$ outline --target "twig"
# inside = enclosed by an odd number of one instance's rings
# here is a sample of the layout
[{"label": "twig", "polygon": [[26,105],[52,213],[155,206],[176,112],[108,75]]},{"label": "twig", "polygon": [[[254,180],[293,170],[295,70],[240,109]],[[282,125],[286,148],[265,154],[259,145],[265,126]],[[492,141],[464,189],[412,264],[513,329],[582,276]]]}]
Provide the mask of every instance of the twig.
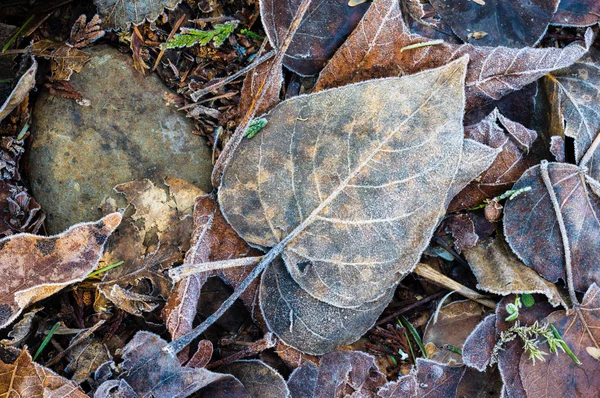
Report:
[{"label": "twig", "polygon": [[419,300],[407,306],[406,306],[399,310],[377,321],[376,326],[380,326],[386,324],[395,319],[400,315],[404,314],[440,297],[444,293],[441,291],[433,294],[421,300]]},{"label": "twig", "polygon": [[457,282],[434,269],[427,264],[419,263],[413,272],[425,279],[433,283],[446,288],[474,301],[475,301],[489,308],[496,309],[496,303],[491,300],[486,296],[479,293]]},{"label": "twig", "polygon": [[101,326],[105,323],[105,320],[100,320],[94,325],[73,340],[73,342],[63,351],[58,354],[52,359],[44,366],[49,367],[55,364],[65,356],[72,349],[86,339],[92,334]]},{"label": "twig", "polygon": [[218,187],[221,179],[221,176],[231,157],[231,153],[238,147],[250,122],[255,116],[256,112],[263,100],[267,90],[275,79],[273,77],[277,71],[298,28],[311,3],[311,0],[303,0],[288,30],[285,38],[281,46],[277,51],[270,69],[259,86],[256,94],[246,114],[225,146],[214,167],[211,179],[214,187]]},{"label": "twig", "polygon": [[234,354],[222,359],[209,364],[204,368],[209,369],[215,369],[221,366],[229,364],[235,361],[255,355],[265,350],[273,347],[277,344],[272,333],[268,332],[262,339],[255,342],[251,344],[242,350]]},{"label": "twig", "polygon": [[264,256],[259,256],[255,257],[247,257],[235,259],[202,263],[190,264],[184,264],[178,267],[169,270],[168,272],[169,276],[175,283],[186,277],[197,274],[236,267],[248,266],[258,264],[263,257]]},{"label": "twig", "polygon": [[[185,19],[186,15],[184,15],[186,14],[182,15],[173,28],[167,39],[167,42],[169,42],[183,23]],[[153,67],[152,70],[153,71],[156,69],[160,61],[164,54],[165,50],[165,48],[161,48],[161,50],[157,57],[157,58]]]}]

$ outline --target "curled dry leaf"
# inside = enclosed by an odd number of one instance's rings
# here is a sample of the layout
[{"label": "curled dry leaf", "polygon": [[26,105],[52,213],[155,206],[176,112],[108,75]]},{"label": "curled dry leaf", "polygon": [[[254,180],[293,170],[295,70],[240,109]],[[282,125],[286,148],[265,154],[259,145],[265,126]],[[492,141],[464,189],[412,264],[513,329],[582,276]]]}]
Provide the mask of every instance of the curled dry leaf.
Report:
[{"label": "curled dry leaf", "polygon": [[0,345],[9,346],[17,346],[23,342],[28,338],[32,331],[32,329],[37,320],[36,314],[44,308],[40,307],[38,308],[34,308],[29,311],[23,315],[22,319],[13,325],[10,332],[8,334],[9,339],[4,339],[0,340]]},{"label": "curled dry leaf", "polygon": [[51,370],[34,362],[26,349],[23,349],[16,360],[11,363],[6,363],[0,360],[0,397],[13,398],[13,397],[74,398],[87,398],[87,395],[80,388],[77,384],[62,377]]},{"label": "curled dry leaf", "polygon": [[[560,231],[558,218],[543,180],[541,166],[534,166],[525,172],[513,188],[518,189],[530,187],[530,190],[507,202],[504,215],[504,225],[506,239],[512,249],[523,262],[549,281],[556,282],[561,279],[567,283],[564,241]],[[547,169],[548,175],[560,207],[561,216],[564,222],[569,245],[573,276],[573,288],[584,293],[593,282],[600,283],[600,252],[597,248],[600,240],[600,198],[590,192],[585,174],[580,168],[574,165],[558,163],[549,163]]]},{"label": "curled dry leaf", "polygon": [[558,8],[552,20],[553,24],[565,26],[590,26],[600,21],[600,3],[595,0],[561,0]]},{"label": "curled dry leaf", "polygon": [[211,387],[219,388],[236,397],[249,397],[241,383],[232,376],[212,372],[202,368],[194,368],[181,366],[177,357],[169,355],[162,350],[168,343],[157,335],[142,330],[136,334],[123,350],[121,366],[123,370],[118,380],[110,380],[103,383],[95,394],[97,398],[120,396],[114,394],[135,394],[124,396],[141,397],[163,397],[184,398],[212,384],[217,384]]},{"label": "curled dry leaf", "polygon": [[[70,362],[65,369],[66,372],[73,372],[72,380],[80,385],[83,382],[99,368],[103,364],[108,361],[112,361],[112,357],[108,349],[101,339],[94,337],[90,337],[74,347],[68,354]],[[73,337],[72,344],[79,335]]]},{"label": "curled dry leaf", "polygon": [[453,199],[449,207],[449,212],[454,212],[475,207],[482,203],[486,198],[492,198],[501,194],[512,187],[512,186],[526,170],[534,164],[527,155],[537,136],[536,132],[506,118],[496,109],[478,124],[465,127],[465,138],[472,139],[480,143],[499,150],[499,153],[490,167],[473,181]]},{"label": "curled dry leaf", "polygon": [[155,21],[159,16],[163,14],[165,8],[173,10],[182,0],[94,0],[94,4],[98,7],[98,12],[103,22],[103,26],[108,29],[115,30],[123,29],[127,30],[131,24],[135,25],[139,25],[147,20],[151,22]]},{"label": "curled dry leaf", "polygon": [[389,382],[378,391],[377,397],[384,398],[412,398],[435,397],[455,397],[460,382],[465,372],[465,366],[449,366],[430,360],[421,358],[417,358],[416,368],[413,368],[410,374],[399,378],[396,382]]},{"label": "curled dry leaf", "polygon": [[276,370],[259,360],[240,360],[224,366],[218,369],[218,373],[223,373],[230,374],[239,380],[243,385],[252,398],[286,398],[290,397],[290,392],[285,380]]},{"label": "curled dry leaf", "polygon": [[484,240],[475,246],[464,251],[465,256],[478,282],[477,289],[504,296],[509,294],[532,293],[539,293],[545,295],[554,306],[562,305],[566,306],[556,286],[540,276],[532,269],[526,266],[510,249],[506,243],[503,236],[499,234],[495,237]]},{"label": "curled dry leaf", "polygon": [[552,109],[550,124],[550,134],[554,135],[570,137],[575,140],[575,160],[579,166],[588,168],[589,175],[600,182],[600,152],[597,148],[600,144],[600,99],[600,51],[593,49],[581,60],[568,68],[551,73],[544,80]]},{"label": "curled dry leaf", "polygon": [[320,367],[309,362],[296,369],[289,377],[288,385],[292,398],[315,398],[346,397],[352,395],[359,397],[374,397],[378,389],[385,384],[386,378],[380,371],[373,356],[357,351],[338,351],[327,354],[321,358]]},{"label": "curled dry leaf", "polygon": [[35,86],[35,77],[38,65],[35,58],[31,57],[31,65],[23,75],[19,79],[16,85],[8,97],[0,107],[0,122],[13,111],[17,106],[23,102],[29,93]]},{"label": "curled dry leaf", "polygon": [[588,354],[587,347],[600,348],[600,289],[597,284],[592,284],[586,293],[580,306],[568,312],[562,310],[554,312],[545,318],[543,322],[553,324],[559,332],[567,345],[581,362],[579,366],[565,354],[561,352],[557,355],[549,354],[544,362],[533,364],[526,353],[521,356],[519,368],[524,390],[528,396],[544,398],[569,396],[579,398],[597,396],[598,392],[598,381],[600,377],[600,361]]},{"label": "curled dry leaf", "polygon": [[[348,35],[352,32],[368,8],[370,4],[366,2],[353,7],[349,5],[347,0],[330,0],[328,1],[313,1],[309,7],[305,18],[300,25],[283,60],[283,64],[293,71],[301,75],[312,75],[319,72]],[[260,0],[260,12],[264,28],[273,47],[278,49],[282,43],[302,0]]]},{"label": "curled dry leaf", "polygon": [[591,30],[587,31],[585,37],[586,44],[574,43],[562,49],[553,48],[535,49],[514,49],[503,47],[477,47],[467,44],[459,45],[444,43],[433,45],[425,45],[418,48],[403,50],[406,46],[427,43],[430,39],[416,35],[411,35],[403,22],[401,12],[397,0],[375,0],[353,33],[339,49],[321,73],[315,89],[319,90],[374,78],[411,74],[442,65],[468,54],[470,58],[465,85],[467,99],[466,110],[470,110],[521,88],[554,70],[570,66],[584,54],[591,43],[593,34]]},{"label": "curled dry leaf", "polygon": [[148,179],[142,179],[119,185],[115,189],[118,193],[123,193],[136,210],[131,216],[126,218],[121,228],[110,242],[102,260],[107,265],[124,260],[124,264],[107,272],[101,283],[97,285],[102,294],[122,309],[133,314],[140,314],[145,311],[152,311],[157,305],[157,296],[167,298],[172,288],[171,280],[161,272],[176,262],[181,261],[188,246],[192,231],[192,212],[195,197],[205,192],[181,179],[167,178],[164,186],[157,186]]},{"label": "curled dry leaf", "polygon": [[435,322],[435,316],[430,319],[425,329],[423,336],[423,342],[428,353],[429,358],[440,363],[451,365],[462,365],[462,360],[461,355],[447,349],[448,344],[461,350],[465,341],[473,329],[484,317],[484,309],[482,305],[470,300],[462,300],[453,302],[441,308],[437,316],[437,322]]},{"label": "curled dry leaf", "polygon": [[97,14],[88,22],[85,13],[77,19],[72,28],[69,41],[71,45],[77,48],[81,48],[86,46],[104,36],[105,32],[100,27],[101,22],[102,22]]},{"label": "curled dry leaf", "polygon": [[[485,0],[481,5],[472,1],[452,0],[432,0],[431,3],[441,17],[463,41],[482,46],[520,48],[537,45],[545,33],[554,13],[557,9],[560,0],[536,0],[515,3],[502,0]],[[485,32],[484,36],[474,40],[470,40],[474,32]]]},{"label": "curled dry leaf", "polygon": [[75,47],[64,43],[44,39],[33,44],[30,51],[33,55],[51,60],[51,81],[69,80],[73,72],[80,73],[84,66],[91,58],[91,56]]},{"label": "curled dry leaf", "polygon": [[96,222],[77,224],[61,234],[49,237],[45,237],[28,234],[16,234],[0,240],[0,274],[5,282],[0,285],[0,328],[5,327],[17,317],[26,306],[50,296],[70,284],[81,281],[96,267],[103,251],[106,240],[119,224],[122,216],[118,213],[113,213]]}]

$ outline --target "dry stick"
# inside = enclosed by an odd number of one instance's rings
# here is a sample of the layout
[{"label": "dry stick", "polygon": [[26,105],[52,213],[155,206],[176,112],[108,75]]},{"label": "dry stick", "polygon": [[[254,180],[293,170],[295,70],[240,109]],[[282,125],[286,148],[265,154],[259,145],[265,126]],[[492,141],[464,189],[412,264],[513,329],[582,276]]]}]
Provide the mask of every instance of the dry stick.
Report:
[{"label": "dry stick", "polygon": [[250,122],[254,117],[258,109],[264,98],[265,94],[272,83],[274,74],[278,72],[278,66],[281,62],[290,44],[292,39],[299,27],[301,22],[309,7],[311,0],[303,0],[299,7],[282,44],[274,58],[272,66],[261,83],[255,96],[247,112],[223,150],[214,167],[211,179],[214,187],[218,187],[220,182],[221,176],[231,157],[231,153],[238,147]]},{"label": "dry stick", "polygon": [[168,271],[169,276],[175,283],[186,277],[188,277],[196,274],[237,267],[254,265],[260,262],[263,256],[258,256],[256,257],[246,257],[234,259],[201,263],[185,263],[178,267],[172,269]]},{"label": "dry stick", "polygon": [[[191,97],[193,101],[198,101],[202,97],[207,94],[233,81],[243,75],[249,72],[264,62],[270,59],[275,55],[275,51],[272,50],[267,53],[257,58],[254,62],[228,77],[223,79],[204,88],[198,90],[192,93],[190,97]],[[196,103],[193,103],[180,108],[177,110],[183,110],[192,107],[196,105]]]},{"label": "dry stick", "polygon": [[234,354],[222,359],[209,364],[204,368],[208,369],[215,369],[221,366],[229,364],[235,361],[255,355],[267,349],[274,347],[276,344],[273,334],[269,332],[262,339],[252,343],[247,347],[240,351]]},{"label": "dry stick", "polygon": [[[169,42],[173,37],[179,28],[183,23],[185,19],[186,15],[185,14],[180,17],[180,18],[175,25],[172,30],[168,37],[166,42]],[[159,63],[163,56],[166,49],[166,44],[165,42],[165,47],[161,49],[161,50],[158,56],[152,69],[153,72],[157,67]]]},{"label": "dry stick", "polygon": [[442,296],[445,291],[442,290],[422,299],[415,302],[402,308],[402,309],[398,310],[391,314],[377,321],[376,326],[380,326],[398,318],[398,316],[408,312],[417,308],[421,306]]},{"label": "dry stick", "polygon": [[491,300],[486,296],[479,293],[459,283],[448,277],[426,264],[419,263],[413,272],[433,283],[448,289],[462,295],[487,307],[494,309],[496,308],[496,303]]},{"label": "dry stick", "polygon": [[545,186],[550,198],[558,222],[564,250],[565,269],[567,281],[567,286],[572,305],[575,306],[579,305],[579,304],[575,293],[571,257],[571,251],[569,239],[559,203],[554,190],[548,171],[548,160],[542,160],[540,166],[540,172]]},{"label": "dry stick", "polygon": [[107,321],[101,320],[95,324],[76,338],[66,349],[62,351],[47,363],[43,366],[49,367],[55,364],[67,354],[72,349],[86,339],[93,333],[101,326]]}]

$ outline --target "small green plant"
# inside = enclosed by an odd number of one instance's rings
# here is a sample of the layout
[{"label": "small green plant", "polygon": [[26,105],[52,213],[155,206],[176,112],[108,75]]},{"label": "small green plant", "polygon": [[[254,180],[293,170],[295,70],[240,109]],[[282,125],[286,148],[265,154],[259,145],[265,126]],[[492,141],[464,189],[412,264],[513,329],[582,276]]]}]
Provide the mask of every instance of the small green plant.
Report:
[{"label": "small green plant", "polygon": [[249,139],[253,138],[260,130],[266,126],[268,122],[267,120],[263,118],[258,118],[260,119],[255,119],[250,122],[248,127],[244,133],[244,137],[248,138]]},{"label": "small green plant", "polygon": [[244,34],[244,35],[250,39],[254,39],[255,40],[260,41],[264,40],[264,37],[256,33],[244,28],[245,29],[241,29],[240,33]]},{"label": "small green plant", "polygon": [[509,190],[502,194],[492,199],[485,199],[483,203],[473,208],[468,210],[477,210],[486,207],[490,202],[494,201],[498,202],[505,199],[512,200],[518,196],[523,193],[531,190],[531,186],[529,186],[514,190]]},{"label": "small green plant", "polygon": [[176,35],[170,40],[163,45],[166,49],[189,47],[199,44],[204,46],[212,41],[215,47],[220,47],[238,25],[238,21],[229,21],[222,24],[215,24],[214,29],[205,31],[203,30],[188,28],[181,28],[181,33]]},{"label": "small green plant", "polygon": [[42,342],[35,354],[34,354],[33,358],[34,362],[43,351],[44,349],[50,341],[56,331],[60,325],[60,322],[56,322]]}]

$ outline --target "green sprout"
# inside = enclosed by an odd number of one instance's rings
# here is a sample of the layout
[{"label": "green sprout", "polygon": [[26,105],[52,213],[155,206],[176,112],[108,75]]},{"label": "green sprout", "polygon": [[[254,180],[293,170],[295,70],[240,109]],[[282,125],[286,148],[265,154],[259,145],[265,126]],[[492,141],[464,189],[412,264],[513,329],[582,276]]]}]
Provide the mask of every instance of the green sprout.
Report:
[{"label": "green sprout", "polygon": [[252,138],[263,128],[268,124],[267,120],[263,118],[258,118],[260,119],[255,119],[250,122],[248,127],[244,133],[244,137],[251,139]]},{"label": "green sprout", "polygon": [[191,47],[197,44],[204,46],[208,44],[212,41],[215,47],[220,47],[235,29],[239,22],[237,21],[229,21],[222,24],[214,24],[214,30],[203,31],[198,29],[186,28],[181,28],[181,34],[177,34],[170,40],[163,45],[163,47],[169,49],[187,47]]}]

